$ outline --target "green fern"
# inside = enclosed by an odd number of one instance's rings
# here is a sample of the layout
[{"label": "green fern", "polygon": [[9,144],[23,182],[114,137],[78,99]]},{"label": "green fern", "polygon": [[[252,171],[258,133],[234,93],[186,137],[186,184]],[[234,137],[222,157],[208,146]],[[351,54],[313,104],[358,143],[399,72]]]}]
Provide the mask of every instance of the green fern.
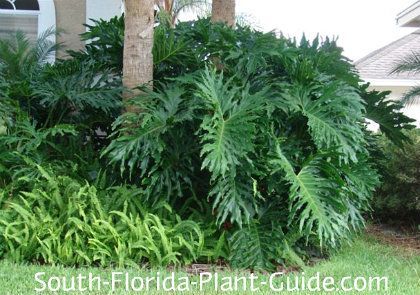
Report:
[{"label": "green fern", "polygon": [[41,261],[52,264],[73,265],[89,265],[97,262],[102,266],[113,264],[120,267],[126,266],[139,267],[141,262],[146,262],[153,266],[164,266],[172,264],[190,263],[196,260],[203,246],[204,236],[198,224],[190,220],[181,220],[178,216],[171,214],[173,218],[165,219],[145,210],[142,215],[127,212],[129,207],[124,205],[122,211],[106,211],[98,194],[96,188],[89,185],[82,185],[69,178],[52,176],[50,172],[38,166],[44,179],[30,192],[22,192],[19,200],[9,201],[0,218],[0,231],[6,243],[7,256],[17,262],[26,261]]}]

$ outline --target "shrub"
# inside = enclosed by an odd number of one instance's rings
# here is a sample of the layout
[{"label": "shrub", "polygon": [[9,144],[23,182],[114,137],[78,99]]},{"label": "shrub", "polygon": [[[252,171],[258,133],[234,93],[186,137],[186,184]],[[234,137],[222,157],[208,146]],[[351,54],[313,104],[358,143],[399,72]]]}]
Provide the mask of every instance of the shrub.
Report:
[{"label": "shrub", "polygon": [[[234,267],[273,270],[277,264],[302,264],[313,252],[338,246],[364,225],[363,213],[369,211],[372,192],[379,183],[372,155],[378,150],[370,141],[372,135],[365,128],[366,117],[378,122],[386,135],[400,145],[407,139],[400,129],[410,128],[410,120],[400,112],[400,105],[386,102],[384,93],[368,92],[366,86],[359,86],[360,78],[333,39],[310,41],[303,38],[300,43],[271,33],[262,33],[247,27],[229,28],[220,24],[214,25],[205,19],[181,24],[174,28],[160,24],[155,29],[153,89],[143,88],[143,95],[131,100],[142,112],[119,115],[123,19],[114,19],[109,22],[98,21],[83,38],[94,38],[85,52],[72,53],[73,59],[49,64],[36,62],[27,75],[19,76],[25,91],[17,95],[14,78],[7,74],[15,63],[4,62],[21,58],[9,50],[0,61],[5,82],[0,84],[3,93],[0,104],[12,108],[10,112],[0,113],[5,131],[0,137],[0,179],[3,186],[0,233],[4,242],[3,255],[19,261],[39,261],[72,265],[135,265],[146,262],[152,265],[183,264],[195,261],[228,260]],[[98,129],[110,137],[106,140],[98,138]]]},{"label": "shrub", "polygon": [[[143,112],[138,114],[126,113],[115,122],[113,140],[103,153],[114,167],[119,167],[121,174],[144,189],[150,204],[164,200],[174,204],[183,202],[194,196],[210,200],[218,227],[228,229],[231,262],[233,266],[273,270],[274,264],[284,262],[301,263],[295,247],[305,240],[326,247],[335,247],[364,225],[363,213],[368,211],[372,192],[379,183],[377,174],[370,161],[364,118],[372,118],[364,105],[374,104],[377,95],[359,86],[359,78],[348,61],[341,56],[341,51],[332,40],[308,42],[304,38],[300,44],[271,33],[265,34],[241,27],[235,30],[218,25],[210,25],[205,19],[192,23],[179,24],[173,31],[175,45],[186,43],[190,45],[181,53],[188,58],[178,59],[176,50],[170,58],[156,65],[157,75],[154,91],[144,90],[146,94],[131,101]],[[399,135],[401,128],[408,127],[411,121],[399,112],[399,106],[391,104],[377,119],[399,120],[400,125],[389,130],[390,134]]]},{"label": "shrub", "polygon": [[383,168],[383,176],[382,185],[375,194],[373,204],[374,214],[382,220],[389,223],[394,223],[407,222],[413,224],[420,224],[420,131],[418,129],[408,132],[412,142],[404,145],[403,149],[398,148],[391,144],[389,140],[383,139],[380,143],[380,147],[383,152],[383,156],[379,161]]},{"label": "shrub", "polygon": [[0,184],[17,188],[18,184],[17,179],[25,174],[33,176],[37,171],[28,166],[24,159],[40,164],[48,163],[47,166],[55,166],[56,170],[65,174],[71,172],[72,176],[81,180],[85,179],[91,181],[100,173],[101,167],[99,156],[99,149],[108,142],[103,137],[121,110],[121,79],[92,61],[66,60],[57,60],[53,65],[48,63],[49,56],[58,47],[48,42],[48,36],[55,33],[49,30],[35,43],[31,43],[27,37],[19,32],[0,41],[0,123]]}]

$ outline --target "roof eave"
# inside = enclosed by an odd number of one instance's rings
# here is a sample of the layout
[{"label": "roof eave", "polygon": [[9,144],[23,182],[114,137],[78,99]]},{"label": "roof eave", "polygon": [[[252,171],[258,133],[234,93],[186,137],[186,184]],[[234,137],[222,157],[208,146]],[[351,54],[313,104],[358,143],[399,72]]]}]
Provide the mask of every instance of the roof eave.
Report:
[{"label": "roof eave", "polygon": [[419,86],[420,82],[420,80],[398,79],[379,79],[363,78],[362,76],[362,80],[371,84],[371,86],[392,87],[410,87]]},{"label": "roof eave", "polygon": [[397,15],[396,20],[397,24],[402,27],[420,27],[420,1],[416,1],[416,2]]}]

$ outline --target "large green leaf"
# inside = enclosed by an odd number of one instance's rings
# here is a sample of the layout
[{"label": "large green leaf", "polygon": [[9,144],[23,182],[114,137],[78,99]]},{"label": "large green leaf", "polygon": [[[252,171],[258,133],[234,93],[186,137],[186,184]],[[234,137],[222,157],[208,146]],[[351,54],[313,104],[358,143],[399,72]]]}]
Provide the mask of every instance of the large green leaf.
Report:
[{"label": "large green leaf", "polygon": [[234,267],[241,268],[247,268],[251,267],[257,270],[271,270],[276,269],[272,261],[279,259],[280,247],[285,238],[280,226],[273,221],[269,223],[261,223],[257,220],[253,220],[241,229],[237,230],[230,239],[231,254],[230,261]]},{"label": "large green leaf", "polygon": [[285,105],[295,112],[300,112],[307,118],[309,131],[315,143],[319,149],[328,149],[335,148],[342,158],[346,163],[350,161],[357,162],[357,153],[361,152],[365,152],[364,145],[364,136],[361,125],[364,108],[362,100],[354,88],[339,82],[331,82],[327,80],[322,83],[311,87],[298,84],[291,87],[284,97],[284,101]]},{"label": "large green leaf", "polygon": [[249,177],[237,175],[232,175],[230,176],[218,178],[209,193],[209,197],[213,198],[213,208],[217,213],[217,223],[220,225],[227,221],[238,224],[241,227],[243,223],[248,223],[257,210],[256,199],[258,195],[258,191],[253,191],[253,180]]},{"label": "large green leaf", "polygon": [[345,208],[340,190],[336,183],[322,175],[322,170],[327,170],[331,169],[326,161],[320,157],[315,157],[311,159],[297,172],[291,163],[283,153],[279,144],[276,147],[276,152],[277,158],[273,159],[271,162],[275,169],[283,171],[287,180],[291,184],[289,198],[291,202],[290,207],[291,214],[289,222],[291,223],[296,219],[299,224],[300,231],[309,237],[313,232],[317,234],[321,245],[325,242],[335,245],[339,239],[346,236],[348,230],[348,226],[343,214]]},{"label": "large green leaf", "polygon": [[120,134],[103,152],[102,155],[107,155],[111,165],[119,164],[122,175],[128,166],[130,175],[136,169],[140,169],[140,175],[146,175],[151,161],[155,161],[159,162],[161,154],[165,148],[165,142],[162,137],[169,129],[174,127],[178,123],[192,119],[193,105],[187,105],[181,97],[185,90],[176,87],[172,89],[168,89],[163,92],[152,93],[150,90],[148,94],[131,100],[137,108],[143,110],[139,113],[127,113],[120,117],[114,124],[115,135]]},{"label": "large green leaf", "polygon": [[273,208],[269,211],[264,210],[258,219],[253,219],[245,226],[237,231],[230,237],[229,242],[231,250],[230,262],[234,267],[243,268],[250,268],[258,270],[274,270],[277,264],[286,262],[289,265],[296,265],[301,267],[305,264],[296,252],[294,248],[296,241],[300,239],[301,235],[291,230],[286,234],[284,233],[282,219],[283,212],[278,212]]},{"label": "large green leaf", "polygon": [[248,153],[254,149],[253,142],[255,135],[255,121],[257,118],[258,109],[262,103],[263,93],[250,94],[247,85],[242,89],[236,87],[232,87],[229,82],[224,82],[223,75],[219,75],[206,69],[201,82],[197,85],[200,91],[199,96],[203,99],[210,114],[205,116],[200,127],[201,139],[203,146],[201,152],[203,158],[202,169],[207,168],[212,174],[214,179],[219,176],[225,176],[226,172],[235,172],[235,166],[239,165],[242,160],[246,159]]}]

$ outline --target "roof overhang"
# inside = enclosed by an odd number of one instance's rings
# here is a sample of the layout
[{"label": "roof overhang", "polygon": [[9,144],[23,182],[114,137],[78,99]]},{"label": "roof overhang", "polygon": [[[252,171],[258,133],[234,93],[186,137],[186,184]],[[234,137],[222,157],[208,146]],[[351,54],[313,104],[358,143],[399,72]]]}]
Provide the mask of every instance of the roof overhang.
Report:
[{"label": "roof overhang", "polygon": [[420,27],[420,1],[416,1],[416,2],[397,15],[396,20],[398,25],[402,27]]},{"label": "roof overhang", "polygon": [[367,78],[362,80],[369,83],[373,86],[384,87],[408,87],[419,86],[420,82],[419,80],[397,79],[371,79]]}]

